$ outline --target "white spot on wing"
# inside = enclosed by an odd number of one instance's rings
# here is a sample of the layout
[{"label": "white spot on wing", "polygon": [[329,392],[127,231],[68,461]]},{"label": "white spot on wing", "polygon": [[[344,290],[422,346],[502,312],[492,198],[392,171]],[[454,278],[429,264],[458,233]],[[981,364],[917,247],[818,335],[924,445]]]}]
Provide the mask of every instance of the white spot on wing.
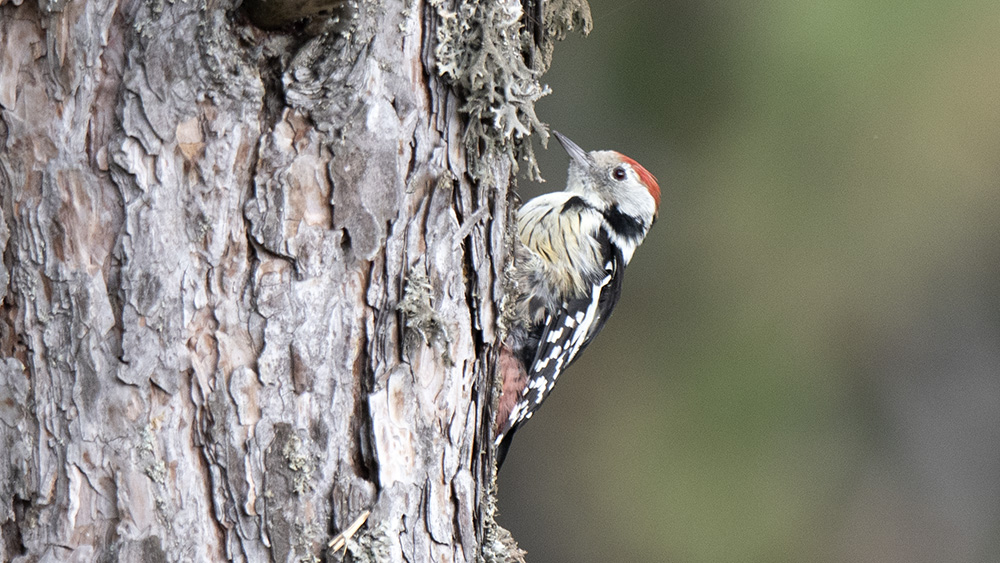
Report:
[{"label": "white spot on wing", "polygon": [[558,330],[550,331],[547,338],[547,342],[552,343],[558,342],[561,337],[563,330],[562,326]]}]

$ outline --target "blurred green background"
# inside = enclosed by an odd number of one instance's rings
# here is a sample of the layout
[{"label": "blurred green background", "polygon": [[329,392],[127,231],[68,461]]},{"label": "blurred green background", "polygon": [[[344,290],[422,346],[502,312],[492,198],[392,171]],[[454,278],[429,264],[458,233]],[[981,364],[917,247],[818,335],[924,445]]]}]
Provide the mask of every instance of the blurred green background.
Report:
[{"label": "blurred green background", "polygon": [[[810,562],[1000,562],[1000,2],[967,0],[684,2],[590,0],[596,27],[589,38],[572,37],[559,45],[546,81],[554,91],[537,107],[541,118],[588,150],[613,148],[634,157],[658,177],[664,193],[659,221],[629,267],[623,298],[614,316],[531,423],[518,432],[500,479],[500,523],[510,529],[532,562]],[[540,157],[546,185],[520,184],[523,197],[563,187],[567,158],[555,141]]]}]

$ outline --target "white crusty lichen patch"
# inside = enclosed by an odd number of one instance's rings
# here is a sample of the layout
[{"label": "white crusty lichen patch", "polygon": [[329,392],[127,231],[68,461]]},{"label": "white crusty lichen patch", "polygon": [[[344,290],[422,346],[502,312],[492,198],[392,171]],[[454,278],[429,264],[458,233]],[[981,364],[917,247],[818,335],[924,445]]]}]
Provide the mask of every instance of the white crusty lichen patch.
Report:
[{"label": "white crusty lichen patch", "polygon": [[525,558],[526,552],[520,549],[510,533],[510,532],[493,522],[492,525],[487,527],[482,549],[482,556],[481,561],[484,563],[525,563]]},{"label": "white crusty lichen patch", "polygon": [[409,269],[407,273],[403,298],[396,308],[403,314],[406,331],[406,340],[405,345],[409,348],[415,345],[418,341],[424,345],[431,346],[438,342],[443,348],[442,359],[445,366],[452,366],[453,362],[450,352],[451,341],[441,316],[432,304],[432,286],[426,272],[423,259]]},{"label": "white crusty lichen patch", "polygon": [[471,172],[477,176],[476,163],[480,154],[508,152],[515,163],[519,160],[527,161],[531,177],[540,177],[530,141],[531,132],[537,132],[546,140],[548,135],[544,125],[535,114],[534,104],[550,91],[538,81],[540,73],[529,68],[524,59],[525,36],[522,27],[522,8],[518,0],[468,1],[451,10],[443,0],[431,0],[430,4],[436,8],[440,20],[436,35],[435,59],[439,75],[455,87],[464,100],[461,111],[469,116],[464,141],[469,151]]},{"label": "white crusty lichen patch", "polygon": [[389,525],[385,521],[381,521],[375,525],[362,530],[346,540],[345,551],[349,551],[353,561],[360,563],[373,563],[391,560],[393,552],[393,537],[399,537],[398,529],[394,534]]},{"label": "white crusty lichen patch", "polygon": [[301,439],[293,434],[285,444],[282,450],[282,454],[287,461],[289,469],[293,471],[295,476],[293,480],[292,487],[293,491],[298,494],[304,493],[313,488],[312,479],[316,466],[314,456],[304,445]]}]

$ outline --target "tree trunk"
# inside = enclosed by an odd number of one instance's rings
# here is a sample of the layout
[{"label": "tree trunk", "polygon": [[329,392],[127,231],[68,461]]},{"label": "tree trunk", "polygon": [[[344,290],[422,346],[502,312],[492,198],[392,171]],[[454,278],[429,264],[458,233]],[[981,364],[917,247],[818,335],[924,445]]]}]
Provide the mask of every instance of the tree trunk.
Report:
[{"label": "tree trunk", "polygon": [[299,2],[270,2],[268,16],[224,2],[151,2],[102,0],[15,5],[0,0],[0,236],[3,249],[0,283],[0,558],[5,561],[298,561],[333,556],[327,542],[368,509],[372,515],[346,547],[355,560],[414,561],[502,560],[518,555],[497,541],[504,535],[491,521],[493,358],[501,333],[504,268],[510,252],[511,185],[518,158],[534,167],[528,135],[542,128],[531,108],[542,92],[537,70],[550,59],[551,39],[588,18],[583,0],[557,1],[535,71],[524,65],[533,53],[517,1],[393,0],[360,3],[314,2],[299,15]]}]

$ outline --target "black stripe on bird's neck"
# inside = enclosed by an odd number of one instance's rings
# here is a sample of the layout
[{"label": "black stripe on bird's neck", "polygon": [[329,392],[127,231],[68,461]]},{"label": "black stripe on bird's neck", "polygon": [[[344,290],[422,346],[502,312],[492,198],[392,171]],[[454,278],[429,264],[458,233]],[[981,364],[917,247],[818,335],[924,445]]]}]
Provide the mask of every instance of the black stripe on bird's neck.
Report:
[{"label": "black stripe on bird's neck", "polygon": [[586,208],[593,207],[580,197],[578,196],[573,196],[566,200],[561,209],[561,213],[565,213],[573,210]]},{"label": "black stripe on bird's neck", "polygon": [[641,220],[626,214],[621,211],[619,207],[615,205],[603,211],[603,215],[608,224],[617,236],[625,239],[636,240],[640,240],[645,234],[647,227]]}]

